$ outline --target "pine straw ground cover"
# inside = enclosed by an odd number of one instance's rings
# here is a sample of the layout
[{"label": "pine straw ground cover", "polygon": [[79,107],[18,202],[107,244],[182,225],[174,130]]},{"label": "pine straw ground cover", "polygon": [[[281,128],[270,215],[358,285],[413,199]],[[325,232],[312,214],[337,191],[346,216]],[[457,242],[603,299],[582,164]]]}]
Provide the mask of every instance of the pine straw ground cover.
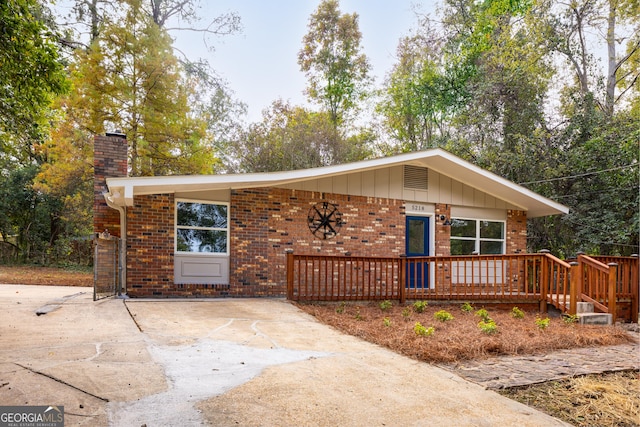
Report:
[{"label": "pine straw ground cover", "polygon": [[555,381],[529,386],[497,391],[510,398],[543,411],[555,417],[580,427],[604,426],[631,427],[640,425],[640,396],[638,371],[626,371],[599,375],[591,375],[581,376],[562,381]]},{"label": "pine straw ground cover", "polygon": [[[416,312],[412,304],[402,305],[395,303],[298,304],[301,309],[339,330],[413,358],[431,363],[452,363],[501,355],[544,354],[555,350],[588,346],[613,345],[634,342],[632,336],[619,326],[593,326],[576,324],[559,317],[548,317],[535,312],[522,312],[523,317],[517,319],[511,310],[488,309],[486,314],[495,322],[496,331],[490,334],[484,322],[486,332],[479,327],[481,319],[477,311],[483,307],[472,307],[472,311],[463,311],[460,304],[427,305],[422,313]],[[501,390],[502,394],[578,426],[606,426],[627,427],[640,425],[640,396],[638,372],[625,372],[577,377],[564,381],[555,381],[524,387]],[[453,319],[443,321],[436,318],[444,319],[449,317],[442,310],[450,314]]]}]

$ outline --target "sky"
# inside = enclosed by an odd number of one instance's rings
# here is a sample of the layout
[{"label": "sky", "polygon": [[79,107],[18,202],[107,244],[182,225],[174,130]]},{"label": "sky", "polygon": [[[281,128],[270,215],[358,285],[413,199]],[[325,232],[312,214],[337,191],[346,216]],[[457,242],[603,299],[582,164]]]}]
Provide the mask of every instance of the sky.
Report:
[{"label": "sky", "polygon": [[[199,13],[204,24],[225,12],[235,11],[241,18],[242,31],[238,34],[219,37],[212,40],[215,50],[211,52],[207,50],[200,33],[172,32],[176,39],[174,45],[191,59],[205,58],[226,82],[236,98],[248,105],[248,122],[261,121],[261,112],[277,99],[289,100],[293,105],[308,105],[303,93],[306,83],[304,74],[300,71],[297,59],[311,14],[317,9],[320,0],[217,0],[213,2],[204,0]],[[436,2],[427,0],[340,0],[340,13],[358,13],[363,50],[370,60],[376,85],[380,85],[395,62],[394,56],[399,39],[417,26],[416,10],[433,14]]]}]

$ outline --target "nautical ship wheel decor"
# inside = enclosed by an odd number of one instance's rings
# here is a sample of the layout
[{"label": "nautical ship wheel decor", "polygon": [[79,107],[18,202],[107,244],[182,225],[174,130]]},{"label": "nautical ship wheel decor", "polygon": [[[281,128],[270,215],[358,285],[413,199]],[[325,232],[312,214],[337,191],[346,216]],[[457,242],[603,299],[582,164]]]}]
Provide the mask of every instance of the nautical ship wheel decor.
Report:
[{"label": "nautical ship wheel decor", "polygon": [[328,239],[334,237],[338,234],[339,230],[343,223],[341,214],[336,205],[328,202],[321,202],[323,203],[318,203],[311,207],[308,214],[308,225],[310,230],[317,238],[324,239]]}]

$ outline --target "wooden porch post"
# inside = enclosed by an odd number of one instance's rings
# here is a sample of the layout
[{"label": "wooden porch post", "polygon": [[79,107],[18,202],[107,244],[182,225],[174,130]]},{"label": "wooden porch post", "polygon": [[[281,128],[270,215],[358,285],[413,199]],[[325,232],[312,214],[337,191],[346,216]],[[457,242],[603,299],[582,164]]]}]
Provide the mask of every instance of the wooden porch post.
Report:
[{"label": "wooden porch post", "polygon": [[571,262],[570,279],[570,298],[569,315],[576,315],[578,298],[579,298],[581,294],[580,283],[580,264],[577,262]]},{"label": "wooden porch post", "polygon": [[633,254],[630,256],[636,258],[636,268],[633,268],[633,262],[630,267],[632,272],[631,277],[631,292],[632,296],[631,309],[632,310],[631,314],[632,322],[638,323],[639,319],[638,319],[640,308],[639,309],[640,289],[640,276],[639,278],[640,266],[638,265],[638,254]]},{"label": "wooden porch post", "polygon": [[612,321],[614,325],[616,321],[616,295],[617,275],[617,271],[618,263],[608,263],[609,270],[608,285],[608,310],[612,317]]},{"label": "wooden porch post", "polygon": [[294,288],[293,289],[294,269],[294,261],[293,250],[286,250],[286,266],[287,288],[287,299],[293,300]]},{"label": "wooden porch post", "polygon": [[399,290],[399,295],[400,305],[405,303],[406,294],[405,296],[406,285],[405,283],[406,257],[401,255],[399,261],[399,278],[398,282]]},{"label": "wooden porch post", "polygon": [[543,249],[538,252],[541,254],[541,266],[540,289],[541,295],[539,303],[539,310],[542,314],[547,312],[547,303],[548,295],[550,288],[548,262],[546,255],[550,253],[550,251],[546,249]]}]

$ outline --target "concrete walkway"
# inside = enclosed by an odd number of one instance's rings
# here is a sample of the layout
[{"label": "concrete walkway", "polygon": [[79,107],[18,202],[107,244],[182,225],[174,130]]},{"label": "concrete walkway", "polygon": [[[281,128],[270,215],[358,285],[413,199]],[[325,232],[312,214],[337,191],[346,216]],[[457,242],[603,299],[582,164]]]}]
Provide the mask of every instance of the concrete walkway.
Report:
[{"label": "concrete walkway", "polygon": [[0,284],[0,405],[64,405],[66,426],[262,426],[428,426],[558,426],[566,424],[440,368],[405,357],[327,327],[283,300],[260,299],[185,300],[105,300],[93,303],[90,288],[41,287]]}]

